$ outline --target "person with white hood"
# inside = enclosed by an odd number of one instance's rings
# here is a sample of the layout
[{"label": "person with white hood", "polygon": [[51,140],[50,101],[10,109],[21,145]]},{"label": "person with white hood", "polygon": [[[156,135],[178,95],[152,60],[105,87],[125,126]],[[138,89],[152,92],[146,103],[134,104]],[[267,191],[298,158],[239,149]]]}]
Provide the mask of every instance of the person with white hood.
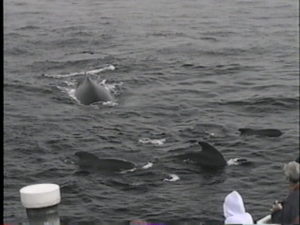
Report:
[{"label": "person with white hood", "polygon": [[226,196],[224,202],[223,207],[225,219],[225,224],[253,224],[253,219],[251,215],[245,211],[243,200],[240,194],[236,191],[232,191],[231,193]]}]

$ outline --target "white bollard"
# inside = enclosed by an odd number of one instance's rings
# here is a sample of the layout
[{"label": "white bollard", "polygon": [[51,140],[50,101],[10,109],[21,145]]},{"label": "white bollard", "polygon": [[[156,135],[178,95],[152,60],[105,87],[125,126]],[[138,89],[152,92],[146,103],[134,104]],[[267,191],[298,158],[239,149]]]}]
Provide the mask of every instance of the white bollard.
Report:
[{"label": "white bollard", "polygon": [[33,185],[26,186],[20,189],[20,195],[22,204],[26,209],[28,219],[30,225],[60,225],[59,215],[57,207],[61,200],[60,187],[56,184],[37,184]]}]

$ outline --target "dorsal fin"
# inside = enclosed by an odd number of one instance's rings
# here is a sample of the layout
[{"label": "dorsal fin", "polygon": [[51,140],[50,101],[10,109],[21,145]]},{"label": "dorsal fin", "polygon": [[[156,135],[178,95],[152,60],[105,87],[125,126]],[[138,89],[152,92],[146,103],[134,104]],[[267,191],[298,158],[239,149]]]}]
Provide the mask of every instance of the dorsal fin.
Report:
[{"label": "dorsal fin", "polygon": [[209,144],[205,142],[199,141],[198,144],[201,145],[202,149],[202,151],[211,151],[218,152],[219,154],[219,152],[216,148]]},{"label": "dorsal fin", "polygon": [[226,165],[226,161],[224,157],[216,148],[209,144],[205,142],[199,141],[201,142],[198,142],[201,147],[202,147],[202,151],[207,157],[211,157],[212,159],[217,160],[220,162],[220,165]]}]

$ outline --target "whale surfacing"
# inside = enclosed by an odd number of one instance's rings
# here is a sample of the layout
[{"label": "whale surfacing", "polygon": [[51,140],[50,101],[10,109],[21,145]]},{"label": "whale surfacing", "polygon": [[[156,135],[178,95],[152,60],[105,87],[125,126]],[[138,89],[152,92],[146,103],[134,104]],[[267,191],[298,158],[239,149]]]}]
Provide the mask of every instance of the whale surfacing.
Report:
[{"label": "whale surfacing", "polygon": [[95,102],[101,101],[105,102],[113,100],[112,96],[109,91],[104,87],[98,84],[94,81],[90,79],[91,78],[87,75],[86,75],[83,81],[77,88],[75,92],[75,97],[79,100],[81,104],[88,105]]},{"label": "whale surfacing", "polygon": [[190,152],[179,155],[176,157],[185,160],[190,160],[194,162],[202,167],[209,168],[221,168],[226,167],[227,163],[222,154],[215,148],[209,144],[205,142],[199,142],[197,143],[201,146],[202,150],[198,152]]},{"label": "whale surfacing", "polygon": [[95,171],[111,172],[115,173],[116,172],[120,172],[133,169],[136,167],[134,163],[124,160],[120,159],[106,158],[99,158],[93,154],[92,154],[88,152],[81,151],[75,153],[79,160],[78,163],[80,168],[84,170],[91,171]]},{"label": "whale surfacing", "polygon": [[258,129],[244,128],[240,128],[239,131],[240,131],[240,135],[250,135],[259,136],[274,137],[278,137],[282,135],[282,132],[280,130],[276,129]]}]

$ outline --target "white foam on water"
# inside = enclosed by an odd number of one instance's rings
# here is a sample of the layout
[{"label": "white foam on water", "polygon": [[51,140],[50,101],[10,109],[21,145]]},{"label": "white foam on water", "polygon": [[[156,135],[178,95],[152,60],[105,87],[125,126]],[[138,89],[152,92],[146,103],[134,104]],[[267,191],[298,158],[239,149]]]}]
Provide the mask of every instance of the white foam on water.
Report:
[{"label": "white foam on water", "polygon": [[153,163],[152,162],[148,162],[147,164],[142,167],[142,169],[148,169],[152,167],[153,167]]},{"label": "white foam on water", "polygon": [[209,133],[208,132],[209,136],[213,137],[216,136],[215,133]]},{"label": "white foam on water", "polygon": [[227,165],[230,166],[236,165],[240,165],[244,163],[249,162],[245,159],[241,158],[232,158],[234,159],[230,159],[227,161]]},{"label": "white foam on water", "polygon": [[[76,98],[75,93],[76,89],[74,88],[68,88],[62,87],[58,87],[58,88],[67,93],[70,98],[74,100],[78,103],[81,104],[79,100]],[[104,102],[99,103],[105,106],[117,106],[118,104],[117,102],[111,101],[107,101],[105,102]],[[93,105],[98,103],[100,102],[96,102],[92,104],[90,105]]]},{"label": "white foam on water", "polygon": [[68,86],[74,86],[74,82],[70,81],[64,81],[64,83]]},{"label": "white foam on water", "polygon": [[75,76],[79,75],[83,75],[86,73],[84,72],[73,72],[75,73],[63,74],[43,74],[43,76],[51,78],[63,78]]},{"label": "white foam on water", "polygon": [[109,65],[107,66],[99,69],[95,69],[87,71],[83,71],[71,73],[65,74],[43,74],[43,76],[53,78],[63,78],[75,76],[89,74],[87,75],[92,75],[102,72],[107,71],[111,71],[115,70],[115,66],[111,65]]},{"label": "white foam on water", "polygon": [[148,144],[148,143],[156,145],[162,145],[164,144],[166,140],[165,138],[161,139],[154,139],[146,138],[143,138],[139,139],[139,142],[144,144]]},{"label": "white foam on water", "polygon": [[117,102],[109,101],[105,101],[107,102],[103,102],[102,105],[109,106],[116,106],[119,104]]},{"label": "white foam on water", "polygon": [[60,88],[62,89],[66,92],[67,92],[68,95],[74,100],[78,103],[80,103],[80,101],[76,98],[75,94],[75,90],[77,89],[73,88]]},{"label": "white foam on water", "polygon": [[131,168],[133,169],[125,170],[124,170],[119,173],[123,174],[132,172],[136,171],[136,168]]},{"label": "white foam on water", "polygon": [[162,181],[173,182],[180,180],[180,177],[178,175],[174,174],[169,174],[169,178],[166,178]]},{"label": "white foam on water", "polygon": [[86,74],[90,74],[92,75],[102,72],[107,71],[111,71],[115,70],[115,66],[111,65],[109,65],[103,68],[93,70],[87,71],[86,70]]},{"label": "white foam on water", "polygon": [[76,97],[75,94],[75,88],[67,87],[55,86],[62,91],[67,93],[69,97],[70,97],[77,102],[80,103]]},{"label": "white foam on water", "polygon": [[121,87],[123,84],[123,82],[115,83],[107,83],[106,80],[102,80],[104,81],[100,82],[100,86],[101,85],[107,89],[107,90],[116,95],[118,94],[118,90],[117,92],[118,87]]},{"label": "white foam on water", "polygon": [[67,164],[75,165],[75,162],[69,159],[64,159],[63,162]]}]

